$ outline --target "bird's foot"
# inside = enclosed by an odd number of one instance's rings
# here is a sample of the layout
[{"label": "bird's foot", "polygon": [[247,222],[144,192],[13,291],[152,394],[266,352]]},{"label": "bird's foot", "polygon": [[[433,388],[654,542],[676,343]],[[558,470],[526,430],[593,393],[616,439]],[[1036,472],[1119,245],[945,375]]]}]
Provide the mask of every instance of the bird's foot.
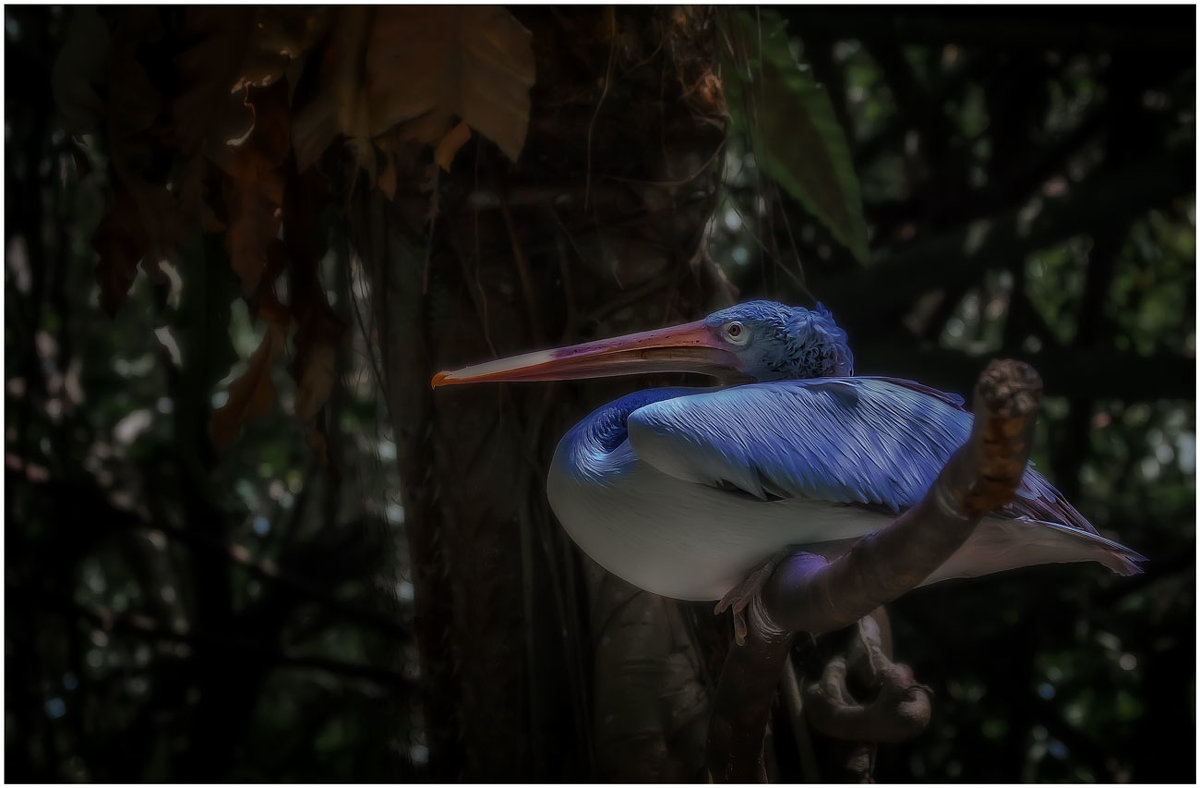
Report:
[{"label": "bird's foot", "polygon": [[729,608],[733,615],[735,640],[738,645],[744,645],[748,630],[745,613],[751,602],[762,590],[778,565],[794,551],[790,547],[768,558],[758,565],[739,583],[729,590],[717,604],[714,610],[715,615],[721,615]]}]

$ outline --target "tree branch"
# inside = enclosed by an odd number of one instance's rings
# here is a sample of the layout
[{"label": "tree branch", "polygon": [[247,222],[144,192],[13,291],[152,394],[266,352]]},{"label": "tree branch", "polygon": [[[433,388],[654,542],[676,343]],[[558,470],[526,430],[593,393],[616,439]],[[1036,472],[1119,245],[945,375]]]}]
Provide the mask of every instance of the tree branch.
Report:
[{"label": "tree branch", "polygon": [[[964,543],[985,514],[1011,501],[1026,465],[1041,391],[1041,380],[1030,366],[1010,360],[992,362],[980,377],[974,396],[975,423],[967,442],[954,453],[921,501],[883,530],[865,536],[847,553],[830,562],[819,556],[799,551],[780,562],[749,605],[750,624],[746,643],[733,645],[719,683],[710,725],[707,764],[713,781],[762,781],[765,777],[761,746],[771,702],[795,632],[824,633],[844,628],[917,586]],[[881,657],[879,632],[864,636],[865,658],[880,681],[880,694],[869,711],[839,691],[855,658],[828,666],[816,699],[824,698],[824,727],[858,741],[893,740],[923,726],[921,690],[907,670]]]},{"label": "tree branch", "polygon": [[776,686],[786,664],[794,634],[760,627],[756,614],[757,604],[751,607],[751,624],[745,644],[735,643],[728,654],[713,703],[706,752],[706,763],[711,782],[767,782],[763,756],[763,738]]},{"label": "tree branch", "polygon": [[[803,703],[808,721],[800,721],[815,739],[807,758],[824,779],[806,778],[806,782],[866,783],[872,781],[878,742],[906,740],[920,733],[929,722],[931,689],[914,682],[909,668],[891,662],[892,645],[889,621],[885,610],[880,607],[853,627],[818,638],[802,657],[805,687]],[[798,681],[792,678],[796,694],[800,692]]]},{"label": "tree branch", "polygon": [[1194,17],[1182,9],[1159,7],[1135,19],[1115,8],[1094,8],[1084,24],[1072,11],[1064,8],[973,7],[943,8],[895,6],[882,13],[878,10],[859,7],[798,6],[783,12],[793,29],[812,37],[872,39],[889,38],[908,44],[922,44],[940,47],[950,44],[993,50],[1118,51],[1153,53],[1173,53],[1187,57],[1195,52]]},{"label": "tree branch", "polygon": [[[874,325],[880,309],[902,309],[934,284],[947,289],[960,282],[973,282],[986,270],[1008,266],[1012,259],[1104,225],[1137,218],[1153,207],[1194,192],[1195,153],[1189,150],[1132,166],[1111,174],[1097,175],[1071,187],[1064,197],[1052,199],[1037,198],[1022,207],[992,219],[982,219],[928,241],[916,243],[858,273],[831,278],[824,289],[824,301],[832,306],[847,324]],[[868,307],[873,315],[861,314]]]},{"label": "tree branch", "polygon": [[1027,463],[1036,411],[1040,400],[1041,380],[1031,367],[1020,362],[992,362],[980,378],[974,397],[975,422],[968,442],[953,454],[923,499],[885,529],[865,536],[846,554],[825,565],[824,558],[801,553],[781,562],[763,591],[764,611],[777,628],[815,633],[829,632],[849,625],[881,605],[891,601],[915,587],[963,545],[985,513],[1011,502]]},{"label": "tree branch", "polygon": [[[804,692],[808,719],[815,730],[827,736],[845,740],[862,740],[869,743],[905,741],[920,733],[929,722],[931,689],[916,682],[909,666],[891,662],[889,644],[881,633],[880,621],[885,615],[881,609],[860,619],[844,653],[834,654],[824,665],[818,680],[807,685]],[[873,696],[864,703],[855,695]]]},{"label": "tree branch", "polygon": [[[1010,351],[1012,357],[1045,371],[1045,389],[1054,395],[1125,399],[1193,399],[1196,391],[1195,359],[1181,355],[1162,353],[1150,356],[1098,347],[1081,349],[1048,346],[1037,352]],[[856,368],[860,374],[881,374],[885,369],[889,375],[921,381],[951,391],[965,391],[980,361],[979,357],[957,350],[941,348],[923,348],[889,342],[865,346],[855,353]],[[1105,374],[1114,369],[1122,370],[1120,375]]]}]

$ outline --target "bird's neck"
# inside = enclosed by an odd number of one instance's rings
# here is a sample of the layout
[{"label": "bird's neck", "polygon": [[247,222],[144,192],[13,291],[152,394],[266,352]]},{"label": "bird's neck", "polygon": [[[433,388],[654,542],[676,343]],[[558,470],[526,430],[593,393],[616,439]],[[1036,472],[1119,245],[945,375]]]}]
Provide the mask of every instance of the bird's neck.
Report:
[{"label": "bird's neck", "polygon": [[610,455],[628,440],[627,419],[631,413],[647,405],[664,400],[703,392],[708,389],[696,388],[669,387],[637,391],[601,406],[577,424],[560,441],[559,453],[565,452],[571,467],[575,468],[576,472],[601,474],[607,471],[610,463]]}]

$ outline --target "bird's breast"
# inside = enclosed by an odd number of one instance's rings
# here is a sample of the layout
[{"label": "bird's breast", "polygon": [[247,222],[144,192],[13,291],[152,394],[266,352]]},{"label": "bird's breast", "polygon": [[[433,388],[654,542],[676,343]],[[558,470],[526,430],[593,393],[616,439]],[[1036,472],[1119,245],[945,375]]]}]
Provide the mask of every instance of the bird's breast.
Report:
[{"label": "bird's breast", "polygon": [[825,542],[834,555],[850,540],[887,522],[882,516],[854,507],[809,500],[762,501],[740,493],[682,480],[664,473],[637,456],[623,430],[630,403],[615,402],[614,411],[627,411],[616,419],[613,411],[600,411],[568,432],[557,448],[547,481],[547,496],[556,515],[575,543],[606,570],[647,591],[683,600],[717,600],[744,577],[748,570],[788,545],[809,544],[816,553]]}]

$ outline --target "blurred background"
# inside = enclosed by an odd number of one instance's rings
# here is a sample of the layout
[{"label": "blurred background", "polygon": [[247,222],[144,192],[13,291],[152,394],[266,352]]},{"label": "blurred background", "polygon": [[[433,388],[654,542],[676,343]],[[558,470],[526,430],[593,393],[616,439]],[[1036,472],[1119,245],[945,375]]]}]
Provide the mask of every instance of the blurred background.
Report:
[{"label": "blurred background", "polygon": [[[919,590],[890,606],[896,652],[934,692],[934,720],[917,740],[880,747],[874,776],[881,781],[1195,781],[1195,8],[785,8],[751,10],[518,7],[497,24],[520,23],[535,67],[524,147],[515,163],[493,134],[477,134],[439,171],[432,146],[372,148],[395,167],[364,171],[362,150],[334,140],[303,162],[299,120],[320,98],[338,58],[344,11],[260,9],[198,22],[191,9],[5,7],[5,778],[14,781],[353,781],[693,779],[729,626],[707,607],[652,598],[606,576],[572,547],[547,510],[542,484],[555,441],[584,413],[645,379],[429,393],[432,372],[485,358],[692,319],[737,300],[824,301],[848,332],[860,373],[907,377],[965,395],[989,357],[1028,359],[1047,383],[1034,462],[1101,531],[1148,555],[1145,575],[1113,578],[1094,565],[1042,567]],[[275,18],[308,32],[287,70],[295,157],[288,160],[281,236],[287,248],[277,291],[293,306],[313,281],[344,330],[330,352],[328,401],[306,421],[305,316],[273,365],[255,360],[276,327],[219,229],[237,224],[238,171],[215,165],[204,178],[206,214],[170,235],[171,261],[134,276],[140,250],[121,246],[146,210],[113,212],[132,176],[179,196],[184,163],[202,160],[170,125],[208,56],[223,62],[242,43],[226,34]],[[274,381],[259,418],[238,419],[239,440],[218,451],[211,421],[248,373]],[[771,776],[782,781],[813,776],[791,734],[769,738]],[[460,31],[420,51],[436,65],[476,46]],[[372,38],[446,21],[384,17],[380,9]],[[251,66],[212,92],[222,102]]]}]

